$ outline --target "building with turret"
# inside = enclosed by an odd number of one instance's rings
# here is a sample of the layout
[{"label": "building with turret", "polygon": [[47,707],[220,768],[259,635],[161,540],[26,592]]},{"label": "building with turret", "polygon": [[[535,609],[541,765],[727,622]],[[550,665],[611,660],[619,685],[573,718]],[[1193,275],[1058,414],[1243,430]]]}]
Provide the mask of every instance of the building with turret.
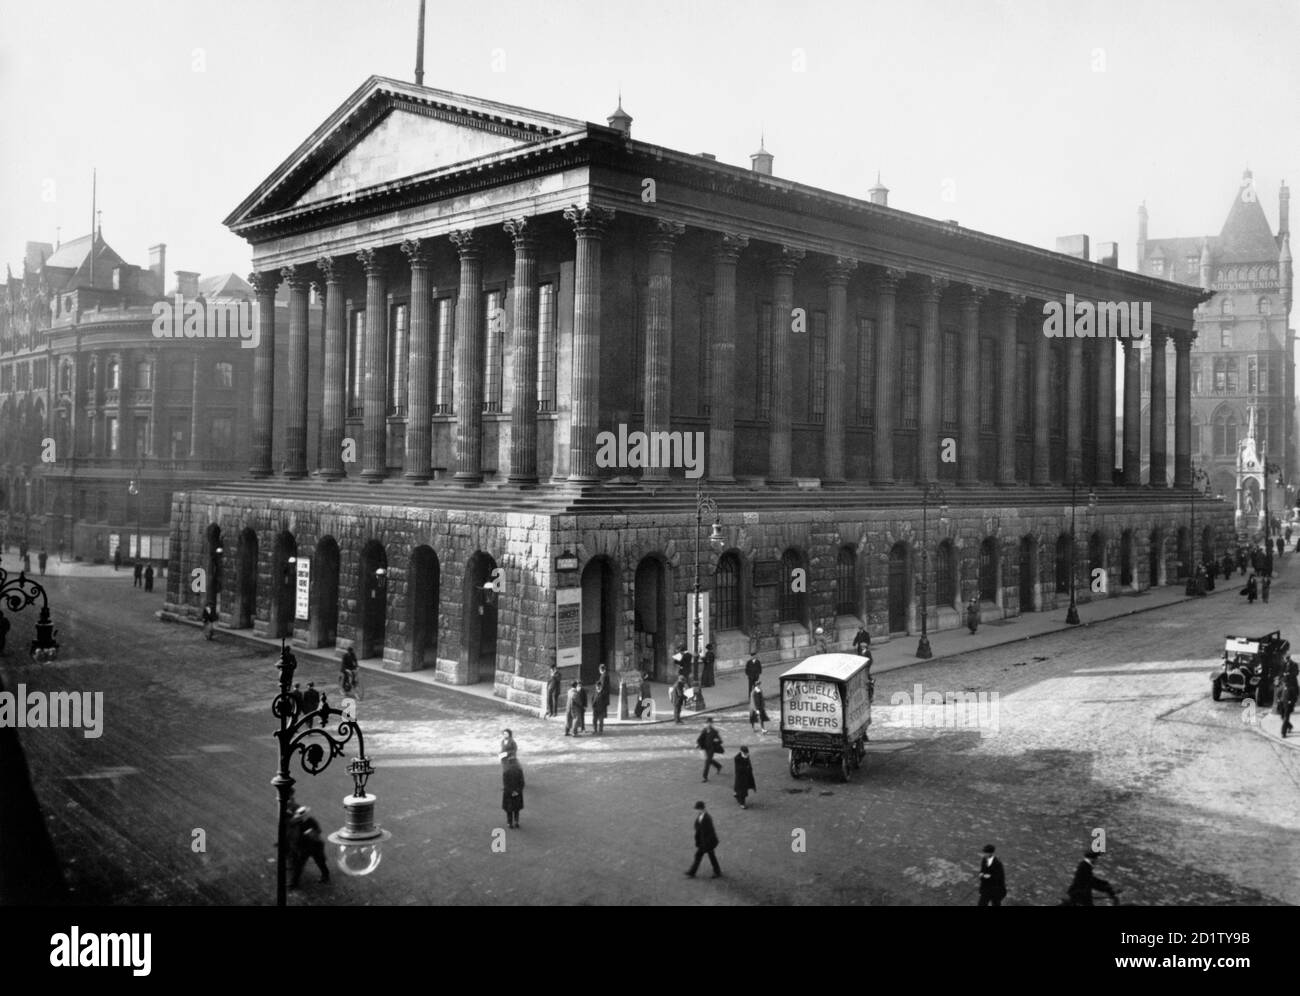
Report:
[{"label": "building with turret", "polygon": [[[1279,186],[1277,231],[1270,225],[1249,169],[1245,171],[1219,234],[1150,239],[1145,204],[1138,209],[1137,259],[1139,272],[1214,292],[1195,311],[1196,340],[1191,354],[1191,441],[1193,462],[1209,476],[1211,489],[1235,502],[1238,452],[1254,406],[1256,438],[1265,462],[1279,469],[1266,476],[1272,490],[1268,504],[1275,510],[1293,503],[1294,491],[1288,500],[1285,486],[1297,483],[1294,335],[1289,319],[1293,296],[1293,271],[1289,235],[1289,190],[1284,182]],[[1143,380],[1143,440],[1149,442],[1150,404],[1149,381]],[[1243,495],[1238,510],[1246,504],[1262,509],[1262,494]],[[1149,478],[1149,447],[1143,443],[1144,477]],[[1144,371],[1149,363],[1149,349],[1141,350]],[[1166,409],[1169,434],[1173,432],[1172,413]]]}]

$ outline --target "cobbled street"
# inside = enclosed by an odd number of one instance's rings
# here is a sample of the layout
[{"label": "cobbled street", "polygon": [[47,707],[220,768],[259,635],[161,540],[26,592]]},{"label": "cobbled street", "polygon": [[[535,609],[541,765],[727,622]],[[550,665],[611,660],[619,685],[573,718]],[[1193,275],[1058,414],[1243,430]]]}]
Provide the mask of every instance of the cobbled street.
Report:
[{"label": "cobbled street", "polygon": [[[1249,707],[1209,698],[1209,675],[1221,655],[1224,634],[1296,633],[1299,568],[1287,557],[1268,603],[1247,607],[1232,584],[1206,599],[880,674],[869,754],[849,785],[828,768],[792,780],[778,734],[754,735],[739,707],[717,715],[727,749],[724,774],[703,785],[694,741],[700,722],[610,728],[603,737],[564,738],[562,720],[539,720],[459,694],[367,669],[359,715],[377,771],[370,783],[380,824],[394,833],[375,875],[320,884],[310,866],[291,904],[973,904],[980,847],[993,841],[1007,868],[1008,905],[1053,905],[1062,898],[1080,851],[1103,830],[1107,855],[1098,870],[1137,905],[1300,903],[1300,749],[1261,733]],[[17,617],[3,666],[7,688],[104,691],[104,736],[88,740],[80,730],[20,730],[38,796],[75,900],[89,903],[268,904],[275,896],[274,717],[275,653],[226,633],[208,644],[193,627],[156,621],[157,598],[133,589],[126,575],[47,579],[63,646],[57,663],[33,665],[20,656],[34,620]],[[327,833],[338,827],[350,785],[343,758],[315,779],[295,768],[298,801],[310,805]],[[937,715],[908,705],[919,685],[923,691],[997,693],[979,713],[982,729],[936,727]],[[505,726],[514,730],[527,780],[522,829],[504,831],[497,743]],[[707,801],[717,823],[724,879],[686,879],[695,799]],[[746,812],[731,797],[731,759],[742,743],[751,747],[759,793]],[[322,663],[303,662],[296,677],[334,692],[337,674]],[[196,828],[207,834],[203,854],[190,847]]]}]

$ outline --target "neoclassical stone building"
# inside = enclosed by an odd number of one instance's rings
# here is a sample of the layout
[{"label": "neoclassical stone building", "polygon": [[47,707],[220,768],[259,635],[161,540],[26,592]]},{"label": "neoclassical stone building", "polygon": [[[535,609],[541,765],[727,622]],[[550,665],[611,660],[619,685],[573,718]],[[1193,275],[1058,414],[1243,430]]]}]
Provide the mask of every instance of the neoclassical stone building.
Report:
[{"label": "neoclassical stone building", "polygon": [[[704,623],[725,665],[738,665],[754,645],[769,659],[800,654],[819,624],[844,646],[862,622],[881,637],[919,632],[921,597],[928,598],[930,628],[956,625],[960,604],[977,596],[988,619],[1060,608],[1070,599],[1070,481],[1080,482],[1076,561],[1085,602],[1092,567],[1106,572],[1110,597],[1174,581],[1189,559],[1189,354],[1200,291],[890,209],[879,185],[866,202],[777,178],[762,148],[748,169],[636,141],[621,106],[605,127],[383,78],[370,78],[226,219],[252,246],[263,337],[254,362],[253,461],[247,481],[176,498],[168,607],[196,615],[205,599],[217,603],[223,623],[317,646],[348,643],[393,669],[431,668],[446,682],[494,681],[498,695],[530,704],[551,661],[590,681],[600,663],[666,676],[670,652],[694,636],[687,598],[697,576],[711,600]],[[1176,412],[1173,455],[1160,438],[1150,459],[1174,466],[1174,487],[1140,486],[1137,354],[1128,340],[1045,338],[1042,305],[1069,295],[1092,302],[1150,302],[1155,349],[1176,355],[1176,383],[1155,385]],[[700,434],[706,459],[697,471],[599,459],[601,432]],[[1197,503],[1196,542],[1211,545],[1232,526],[1222,505]],[[323,343],[309,336],[304,311],[312,282],[325,294]],[[922,488],[933,481],[946,491],[946,517],[930,501],[922,545]],[[308,405],[321,401],[319,458],[308,461]],[[287,327],[274,327],[273,296],[282,282],[290,289]],[[1124,369],[1121,452],[1116,453],[1116,366]],[[697,521],[697,488],[719,508]],[[200,567],[211,581],[200,594],[187,583]],[[310,565],[301,606],[295,598],[303,559]],[[271,463],[277,439],[285,446],[281,473]],[[272,359],[287,335],[287,366]],[[306,375],[323,351],[321,379]]]}]

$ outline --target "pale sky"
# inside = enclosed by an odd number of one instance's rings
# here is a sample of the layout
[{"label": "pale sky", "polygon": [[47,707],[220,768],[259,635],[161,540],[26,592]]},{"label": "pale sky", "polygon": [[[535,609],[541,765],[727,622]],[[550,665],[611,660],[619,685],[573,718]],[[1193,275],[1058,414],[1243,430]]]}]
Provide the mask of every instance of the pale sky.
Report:
[{"label": "pale sky", "polygon": [[[1137,204],[1147,201],[1151,238],[1218,233],[1247,164],[1275,229],[1279,180],[1300,186],[1300,7],[1298,0],[825,0],[586,0],[429,0],[425,84],[604,124],[621,87],[636,138],[746,166],[763,129],[779,176],[865,199],[879,169],[893,206],[1050,249],[1062,234],[1088,233],[1093,242],[1119,241],[1121,266],[1133,266]],[[105,238],[129,262],[147,266],[147,246],[168,243],[168,270],[249,271],[249,247],[222,227],[221,220],[370,74],[412,80],[418,0],[40,1],[0,0],[0,262],[19,266],[25,241],[75,238],[90,231],[92,167],[97,167]]]}]

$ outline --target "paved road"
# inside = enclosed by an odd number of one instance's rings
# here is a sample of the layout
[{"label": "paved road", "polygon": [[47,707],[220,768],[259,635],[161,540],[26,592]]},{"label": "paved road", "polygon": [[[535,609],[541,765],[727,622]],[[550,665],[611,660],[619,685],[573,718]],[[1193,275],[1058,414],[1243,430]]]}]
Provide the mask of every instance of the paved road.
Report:
[{"label": "paved road", "polygon": [[[1299,902],[1300,752],[1260,735],[1232,702],[1211,703],[1207,678],[1226,632],[1296,630],[1299,572],[1287,564],[1267,606],[1224,595],[1030,641],[890,672],[878,680],[872,752],[850,785],[827,771],[793,781],[777,736],[754,736],[740,711],[718,717],[728,747],[726,776],[701,785],[694,724],[617,730],[602,737],[564,738],[561,724],[500,711],[491,705],[368,671],[360,716],[378,772],[371,781],[381,823],[395,834],[376,875],[319,886],[310,870],[292,903],[399,904],[445,903],[958,904],[969,902],[981,845],[995,841],[1007,867],[1010,904],[1052,904],[1060,898],[1081,849],[1102,829],[1108,854],[1103,872],[1140,905]],[[57,663],[37,666],[4,658],[7,687],[105,692],[105,732],[96,740],[70,730],[21,730],[33,777],[75,898],[91,903],[264,903],[274,900],[273,696],[275,654],[227,635],[206,644],[193,629],[152,619],[158,604],[119,578],[51,578],[49,586],[64,649]],[[503,831],[496,743],[505,725],[514,729],[528,781],[521,831]],[[694,800],[707,800],[718,824],[724,880],[687,879]],[[935,726],[945,717],[910,707],[919,683],[922,691],[996,693],[981,712],[956,718],[984,722],[983,729]],[[325,775],[301,777],[297,793],[330,831],[339,824],[350,781],[338,761]],[[751,745],[759,793],[748,811],[730,797],[730,758],[741,743]],[[298,677],[331,686],[332,668],[305,664]],[[25,646],[31,620],[17,619],[11,646]],[[194,829],[206,831],[206,852],[191,849]]]}]

